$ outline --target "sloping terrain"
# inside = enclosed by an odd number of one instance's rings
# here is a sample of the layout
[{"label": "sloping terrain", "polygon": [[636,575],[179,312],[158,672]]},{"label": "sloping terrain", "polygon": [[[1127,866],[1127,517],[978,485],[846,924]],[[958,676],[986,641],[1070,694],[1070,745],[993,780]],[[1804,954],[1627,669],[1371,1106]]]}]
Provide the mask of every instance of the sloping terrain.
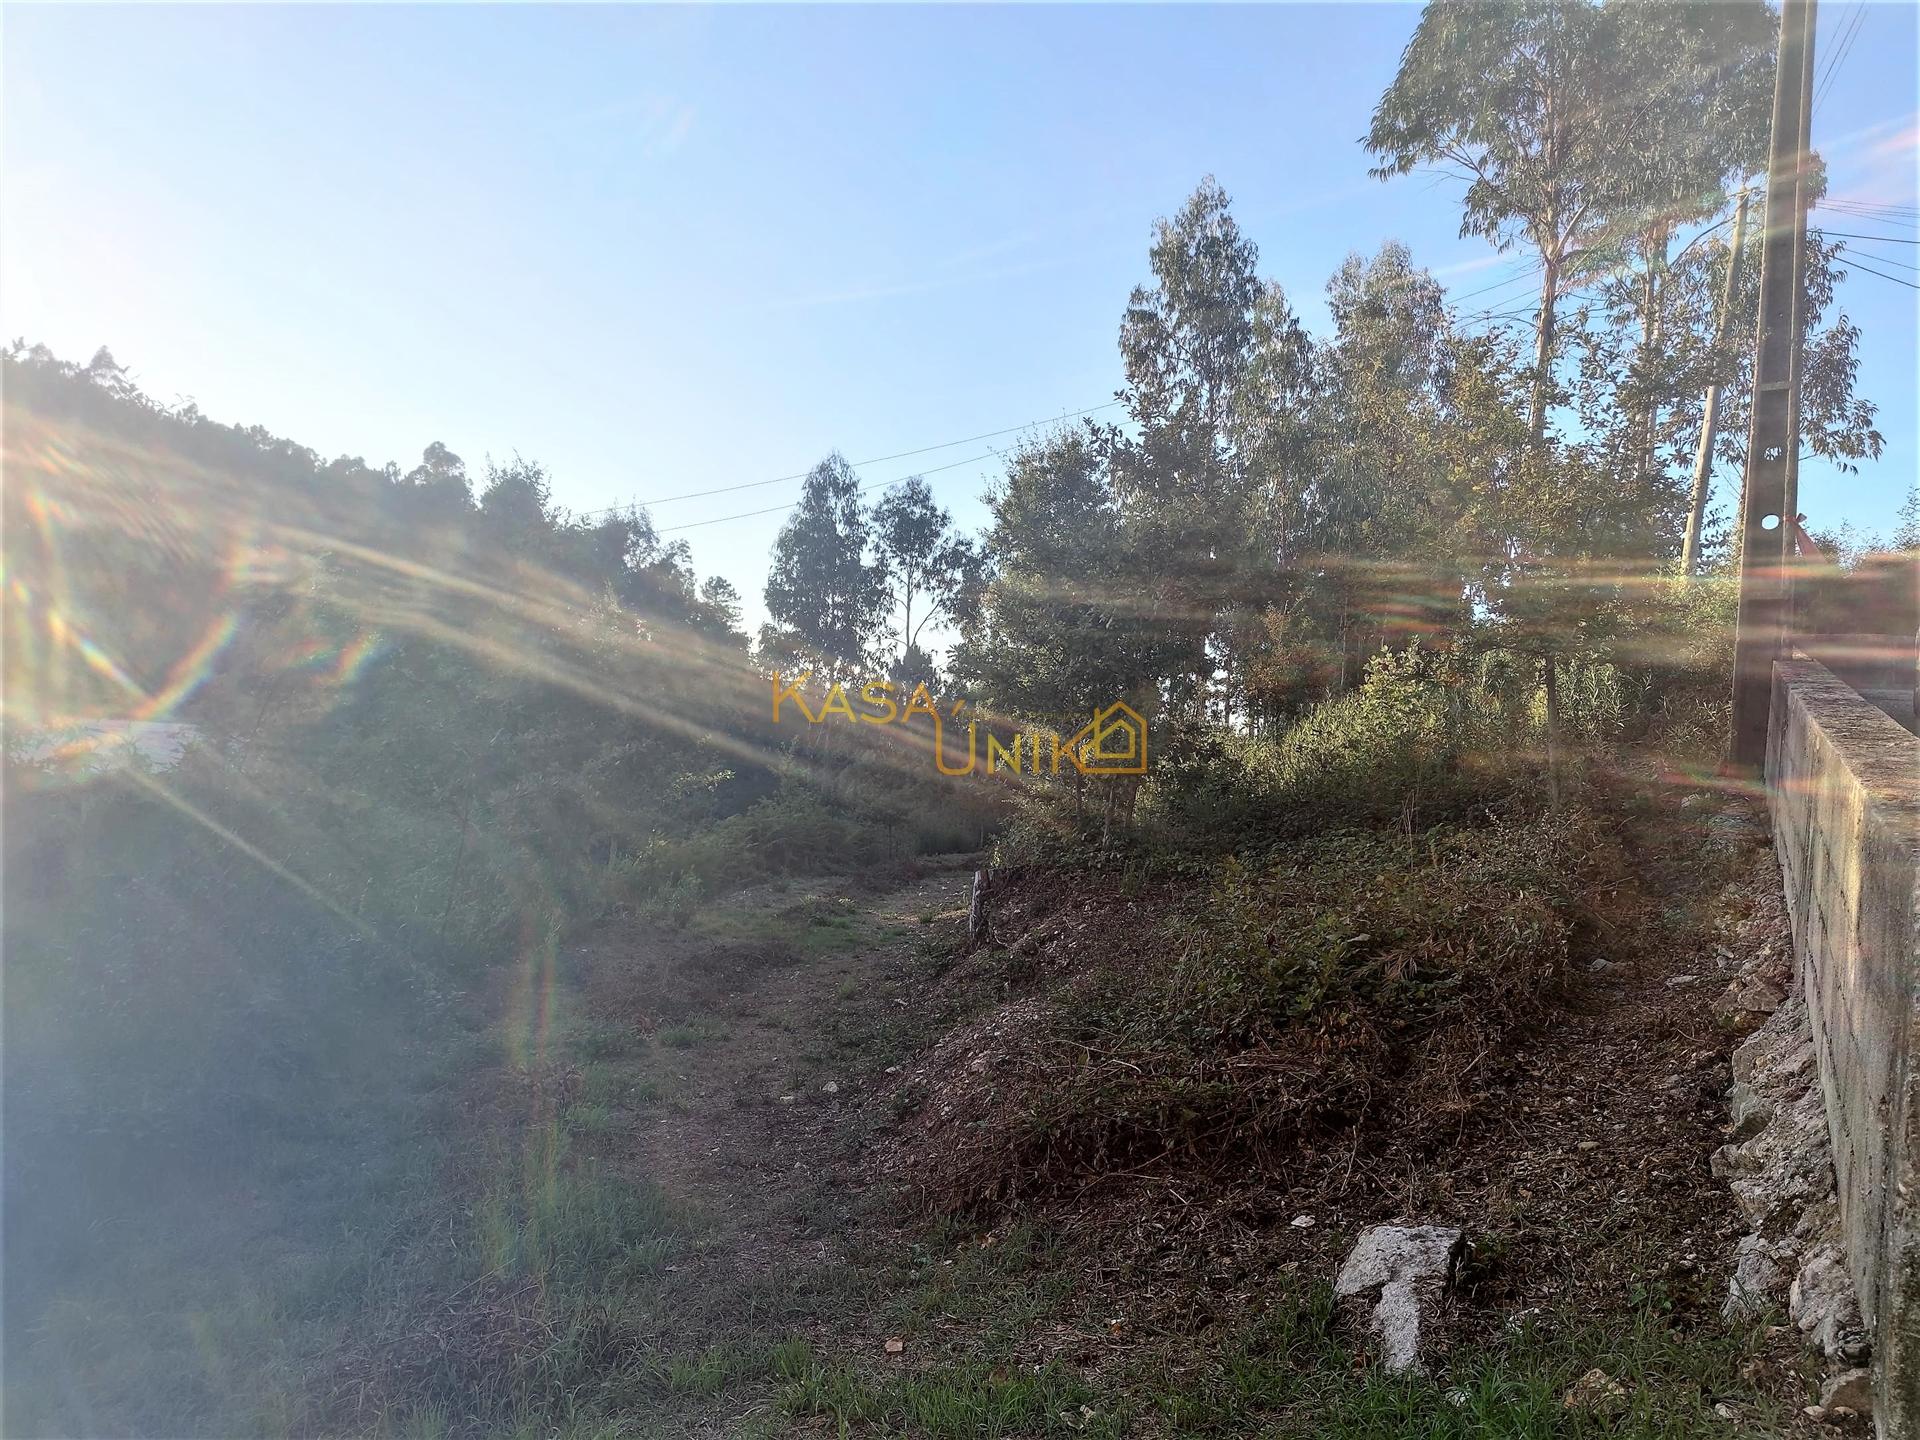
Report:
[{"label": "sloping terrain", "polygon": [[[1004,889],[992,948],[965,953],[965,910],[973,861],[946,862],[883,882],[764,887],[676,932],[617,922],[572,957],[558,1115],[571,1165],[595,1165],[655,1195],[682,1235],[657,1280],[643,1337],[655,1375],[620,1399],[625,1424],[671,1433],[1037,1434],[1710,1433],[1736,1419],[1747,1433],[1784,1433],[1797,1425],[1806,1382],[1783,1339],[1720,1320],[1738,1217],[1707,1163],[1722,1137],[1728,1054],[1743,1030],[1712,1009],[1733,958],[1713,951],[1710,921],[1726,878],[1753,863],[1759,836],[1740,815],[1711,804],[1660,812],[1662,844],[1638,844],[1635,886],[1606,898],[1546,1011],[1459,1071],[1451,1105],[1384,1092],[1358,1123],[1327,1128],[1294,1164],[1229,1170],[1147,1161],[1091,1171],[1076,1185],[1005,1186],[1004,1199],[957,1214],[941,1208],[937,1185],[958,1147],[1031,1097],[1018,1090],[1060,995],[1102,964],[1146,965],[1165,932],[1153,897],[1127,897],[1058,877],[1046,918],[1029,924]],[[1463,1224],[1474,1247],[1444,1323],[1453,1358],[1432,1380],[1383,1380],[1331,1321],[1325,1286],[1358,1229],[1397,1216]],[[1619,1414],[1567,1408],[1570,1384],[1596,1366],[1623,1383]],[[1653,917],[1631,936],[1609,914]]]}]

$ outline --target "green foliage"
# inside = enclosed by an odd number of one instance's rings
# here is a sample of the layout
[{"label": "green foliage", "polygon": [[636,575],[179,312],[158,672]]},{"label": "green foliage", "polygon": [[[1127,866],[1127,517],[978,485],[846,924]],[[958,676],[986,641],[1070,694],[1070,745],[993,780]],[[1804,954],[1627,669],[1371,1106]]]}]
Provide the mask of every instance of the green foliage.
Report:
[{"label": "green foliage", "polygon": [[621,886],[637,896],[655,897],[655,911],[685,919],[686,908],[699,898],[712,896],[759,876],[809,874],[856,868],[880,858],[882,844],[878,832],[855,817],[828,805],[819,795],[799,785],[787,785],[740,814],[724,818],[698,834],[677,841],[659,837],[622,864]]},{"label": "green foliage", "polygon": [[999,1434],[1117,1436],[1124,1433],[1085,1405],[1095,1394],[1086,1382],[1058,1364],[1018,1370],[982,1365],[947,1366],[930,1373],[875,1377],[844,1364],[821,1363],[806,1347],[784,1349],[776,1361],[784,1406],[792,1416],[830,1420],[844,1433],[858,1425],[864,1434],[949,1440]]},{"label": "green foliage", "polygon": [[1372,831],[1337,834],[1295,846],[1285,860],[1257,871],[1226,861],[1209,899],[1188,928],[1162,1000],[1161,1020],[1205,1043],[1224,1036],[1239,1044],[1327,1009],[1362,1001],[1379,1006],[1390,1025],[1419,1027],[1466,1002],[1501,1015],[1529,1005],[1567,962],[1569,926],[1566,913],[1580,882],[1579,845],[1593,838],[1569,819],[1553,818],[1522,826],[1427,832],[1414,843]]},{"label": "green foliage", "polygon": [[1452,652],[1437,653],[1412,645],[1402,652],[1382,651],[1371,660],[1360,688],[1315,706],[1271,737],[1234,736],[1215,728],[1176,731],[1166,740],[1143,800],[1142,821],[1182,846],[1230,852],[1341,826],[1394,819],[1423,826],[1477,804],[1500,801],[1526,784],[1526,769],[1511,762],[1532,740],[1532,716],[1500,679],[1500,666]]},{"label": "green foliage", "polygon": [[879,564],[867,556],[873,520],[859,496],[861,486],[847,462],[836,453],[813,468],[806,478],[800,498],[776,539],[765,595],[768,612],[787,632],[800,651],[840,676],[857,673],[868,652],[886,602],[886,578]]}]

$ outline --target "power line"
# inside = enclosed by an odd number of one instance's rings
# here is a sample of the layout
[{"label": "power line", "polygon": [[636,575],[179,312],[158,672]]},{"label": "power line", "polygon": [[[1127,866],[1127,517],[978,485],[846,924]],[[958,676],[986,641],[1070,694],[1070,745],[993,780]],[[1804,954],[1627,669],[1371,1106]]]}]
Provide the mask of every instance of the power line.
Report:
[{"label": "power line", "polygon": [[[1920,271],[1920,265],[1915,265],[1885,256],[1876,254],[1872,256],[1876,263],[1889,265],[1903,269]],[[1843,248],[1839,261],[1842,265],[1849,263]]]},{"label": "power line", "polygon": [[1869,266],[1862,265],[1855,261],[1848,260],[1843,257],[1839,263],[1844,267],[1863,271],[1869,274],[1875,275],[1914,290],[1920,290],[1920,284],[1876,270]]},{"label": "power line", "polygon": [[[629,503],[580,512],[576,518],[582,518],[727,493],[805,479],[810,470],[783,476]],[[998,430],[851,463],[848,468],[856,469],[1024,431],[1036,425],[1056,422],[1045,419],[1036,419]],[[1056,420],[1070,420],[1111,408],[1125,402],[1114,400],[1057,417]],[[922,473],[935,473],[955,466],[941,466]]]},{"label": "power line", "polygon": [[1822,202],[1819,207],[1853,219],[1886,224],[1901,228],[1920,229],[1920,219],[1876,209],[1858,208],[1847,204]]},{"label": "power line", "polygon": [[1904,226],[1911,226],[1918,217],[1913,213],[1892,207],[1867,205],[1850,202],[1834,202],[1829,204],[1825,203],[1820,207],[1832,210],[1838,213],[1852,215]]},{"label": "power line", "polygon": [[1543,268],[1539,262],[1532,262],[1521,272],[1497,282],[1450,298],[1457,302],[1509,286],[1532,278],[1538,274]]},{"label": "power line", "polygon": [[[796,501],[780,505],[661,528],[655,533],[663,534],[704,527],[793,509],[803,502]],[[990,451],[982,455],[914,473],[918,475],[933,474],[998,458],[1000,452]],[[864,494],[914,476],[898,476],[891,479],[874,482],[860,487],[853,493]]]},{"label": "power line", "polygon": [[1885,243],[1914,245],[1920,243],[1920,238],[1880,236],[1849,232],[1840,232],[1821,228],[1815,232],[1824,237],[1864,240]]},{"label": "power line", "polygon": [[1812,113],[1817,113],[1845,62],[1861,27],[1866,7],[1865,0],[1857,0],[1849,22],[1843,28],[1841,37],[1816,86],[1812,106]]},{"label": "power line", "polygon": [[1913,215],[1920,214],[1920,207],[1887,202],[1879,202],[1860,200],[1847,197],[1841,197],[1829,203],[1858,209],[1891,214]]}]

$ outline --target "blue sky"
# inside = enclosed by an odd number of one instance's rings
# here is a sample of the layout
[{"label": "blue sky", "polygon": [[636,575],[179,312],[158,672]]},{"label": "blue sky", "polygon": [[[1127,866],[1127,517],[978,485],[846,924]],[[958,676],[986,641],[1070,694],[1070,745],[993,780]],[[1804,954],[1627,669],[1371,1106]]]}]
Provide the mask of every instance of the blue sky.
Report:
[{"label": "blue sky", "polygon": [[[579,510],[788,475],[837,447],[855,462],[1100,405],[1121,382],[1115,337],[1129,287],[1143,279],[1150,226],[1211,172],[1311,327],[1323,325],[1322,286],[1345,255],[1398,237],[1456,292],[1482,288],[1519,269],[1457,233],[1457,184],[1429,177],[1373,182],[1358,140],[1418,16],[1412,5],[1229,7],[682,8],[566,7],[60,8],[14,5],[5,10],[0,325],[79,360],[104,343],[161,399],[191,396],[215,418],[261,424],[322,451],[409,464],[436,438],[478,465],[517,452],[551,467],[557,499]],[[1916,8],[1872,3],[1814,121],[1838,193],[1915,206]],[[1856,274],[1840,299],[1864,331],[1862,391],[1880,403],[1887,457],[1850,478],[1809,465],[1801,489],[1811,521],[1887,529],[1920,464],[1915,422],[1916,291]],[[685,530],[698,568],[739,584],[755,616],[776,514]],[[936,467],[935,491],[969,525],[1007,437],[863,470],[871,481]],[[793,483],[655,507],[662,528],[687,525],[791,500]],[[1865,244],[1889,275],[1920,279],[1914,244]],[[1857,8],[1835,0],[1822,8],[1822,70]],[[1833,220],[1833,227],[1914,239],[1912,222]],[[1524,279],[1471,303],[1525,303]]]}]

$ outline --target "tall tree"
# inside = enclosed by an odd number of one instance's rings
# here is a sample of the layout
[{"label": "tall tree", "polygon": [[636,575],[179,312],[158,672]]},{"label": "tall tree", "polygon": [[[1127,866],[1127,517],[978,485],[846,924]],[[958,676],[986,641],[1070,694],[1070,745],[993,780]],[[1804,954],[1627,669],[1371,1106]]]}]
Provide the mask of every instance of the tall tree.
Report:
[{"label": "tall tree", "polygon": [[1151,623],[1133,582],[1137,568],[1097,439],[1084,431],[1067,430],[1021,444],[988,501],[994,519],[983,542],[991,575],[951,661],[956,674],[996,708],[1043,719],[1070,734],[1095,707],[1128,698],[1140,709],[1168,657],[1154,648],[1167,632]]},{"label": "tall tree", "polygon": [[1120,347],[1128,384],[1125,397],[1138,434],[1129,437],[1113,426],[1103,433],[1115,491],[1144,569],[1138,580],[1161,623],[1179,638],[1184,658],[1167,677],[1178,704],[1192,708],[1203,702],[1213,666],[1208,656],[1208,637],[1240,571],[1259,546],[1255,484],[1235,446],[1235,404],[1257,336],[1256,311],[1262,297],[1255,245],[1239,231],[1223,189],[1209,176],[1171,219],[1158,220],[1148,258],[1155,283],[1135,288],[1121,328]]},{"label": "tall tree", "polygon": [[1420,165],[1442,165],[1465,180],[1461,234],[1482,236],[1503,250],[1524,242],[1536,255],[1542,276],[1527,404],[1530,435],[1542,434],[1551,399],[1558,302],[1569,286],[1611,264],[1638,238],[1654,274],[1673,223],[1722,208],[1727,177],[1748,173],[1765,144],[1764,94],[1770,84],[1770,18],[1761,0],[1732,0],[1720,5],[1596,4],[1589,0],[1430,0],[1374,117],[1365,144],[1380,160],[1375,176],[1404,175]]},{"label": "tall tree", "polygon": [[768,614],[826,669],[836,675],[850,675],[862,668],[882,620],[886,596],[884,575],[867,554],[872,532],[871,518],[861,499],[858,478],[837,452],[815,466],[805,479],[802,495],[775,542],[765,593]]},{"label": "tall tree", "polygon": [[1391,241],[1370,259],[1350,255],[1326,290],[1335,332],[1321,351],[1318,461],[1306,528],[1319,633],[1335,638],[1339,657],[1333,674],[1343,685],[1362,672],[1368,650],[1410,632],[1417,633],[1459,620],[1464,591],[1456,523],[1461,508],[1442,451],[1443,400],[1453,341],[1441,288],[1428,272],[1415,266],[1406,246]]},{"label": "tall tree", "polygon": [[893,665],[897,681],[925,679],[932,665],[918,642],[924,628],[952,617],[957,602],[978,571],[981,557],[971,541],[955,532],[949,513],[935,503],[925,479],[916,475],[890,488],[872,513],[875,559],[898,619],[897,636],[899,647]]}]

